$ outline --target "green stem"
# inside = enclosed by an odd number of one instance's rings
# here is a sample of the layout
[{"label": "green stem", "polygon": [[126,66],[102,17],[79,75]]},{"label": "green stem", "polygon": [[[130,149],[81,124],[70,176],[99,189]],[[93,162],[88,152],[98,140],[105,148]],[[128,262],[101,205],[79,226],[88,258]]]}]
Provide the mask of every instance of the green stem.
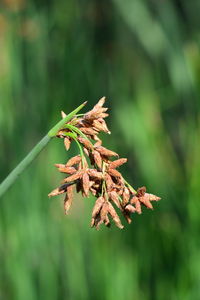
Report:
[{"label": "green stem", "polygon": [[82,104],[77,108],[60,121],[51,129],[48,133],[28,154],[17,166],[4,180],[0,185],[0,198],[15,181],[19,176],[29,165],[45,147],[51,139],[52,137],[56,136],[57,132],[63,127],[66,122],[70,121],[70,119],[74,117],[75,114],[85,106],[86,102]]},{"label": "green stem", "polygon": [[82,163],[83,168],[85,164],[85,162],[84,164],[85,156],[84,154],[81,146],[77,139],[74,139],[75,143],[76,142],[80,152]]},{"label": "green stem", "polygon": [[19,176],[27,167],[36,157],[48,143],[49,142],[51,138],[47,135],[29,152],[29,153],[17,166],[4,180],[0,185],[0,198],[15,181]]},{"label": "green stem", "polygon": [[123,177],[123,179],[125,183],[133,192],[133,193],[137,193],[137,191],[126,181]]}]

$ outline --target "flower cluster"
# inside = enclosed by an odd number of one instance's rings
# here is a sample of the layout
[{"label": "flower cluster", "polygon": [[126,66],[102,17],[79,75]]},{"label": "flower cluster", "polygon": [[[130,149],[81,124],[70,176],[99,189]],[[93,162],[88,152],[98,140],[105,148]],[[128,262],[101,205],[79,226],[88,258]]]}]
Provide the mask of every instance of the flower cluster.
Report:
[{"label": "flower cluster", "polygon": [[[76,142],[79,148],[80,154],[73,157],[65,164],[55,164],[59,171],[67,175],[63,181],[61,186],[52,191],[48,196],[55,196],[65,193],[64,206],[65,214],[67,214],[72,204],[74,189],[78,192],[82,193],[83,197],[88,197],[90,193],[97,198],[92,213],[91,227],[98,229],[102,223],[109,227],[110,225],[110,219],[113,219],[115,225],[121,229],[124,227],[116,211],[116,207],[120,211],[128,223],[131,224],[131,214],[135,213],[142,214],[142,205],[153,210],[152,201],[159,201],[160,198],[152,194],[146,193],[146,188],[142,187],[135,191],[133,187],[125,180],[117,168],[127,162],[127,158],[120,158],[117,153],[102,146],[102,141],[98,135],[101,132],[110,133],[104,118],[108,116],[107,109],[103,107],[106,97],[102,97],[92,110],[84,114],[75,116],[57,133],[57,137],[64,139],[65,150],[69,150],[72,140]],[[62,117],[67,116],[62,111]]]}]

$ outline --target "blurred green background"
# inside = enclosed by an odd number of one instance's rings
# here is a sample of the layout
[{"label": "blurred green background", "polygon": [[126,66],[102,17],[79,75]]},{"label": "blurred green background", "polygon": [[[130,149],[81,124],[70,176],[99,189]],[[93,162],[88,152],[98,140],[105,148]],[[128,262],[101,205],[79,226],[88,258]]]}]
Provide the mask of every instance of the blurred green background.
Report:
[{"label": "blurred green background", "polygon": [[111,136],[104,135],[104,142],[107,147],[120,153],[122,157],[128,157],[128,164],[122,168],[123,173],[135,188],[146,184],[148,191],[162,197],[162,201],[156,203],[154,211],[144,210],[142,215],[134,215],[132,225],[126,225],[125,230],[103,228],[98,232],[89,228],[91,210],[95,199],[81,199],[78,195],[68,217],[64,216],[62,197],[48,199],[47,194],[58,185],[62,177],[54,168],[53,163],[63,163],[77,151],[75,147],[67,154],[61,140],[53,140],[0,201],[0,300],[70,299],[125,300],[179,300],[200,299],[200,183],[200,17],[200,2],[184,0],[66,0],[1,0],[0,5],[0,175],[1,181],[60,118],[60,109],[69,112],[86,100],[89,100],[85,111],[90,110],[100,97],[107,96],[107,105],[111,112],[107,122],[112,132]]}]

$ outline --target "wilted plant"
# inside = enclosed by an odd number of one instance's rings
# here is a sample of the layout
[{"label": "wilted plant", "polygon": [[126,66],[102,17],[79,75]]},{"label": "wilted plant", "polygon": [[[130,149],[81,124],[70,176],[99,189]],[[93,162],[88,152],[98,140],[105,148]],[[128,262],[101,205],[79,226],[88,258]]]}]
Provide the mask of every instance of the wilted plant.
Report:
[{"label": "wilted plant", "polygon": [[[67,215],[72,203],[74,190],[81,192],[83,197],[89,197],[90,193],[97,198],[92,213],[91,227],[98,229],[100,225],[104,223],[108,228],[110,225],[110,219],[113,219],[115,225],[121,229],[124,227],[116,211],[115,206],[119,209],[129,224],[131,223],[131,214],[135,213],[142,214],[141,206],[145,206],[150,209],[154,209],[151,202],[160,200],[160,198],[152,194],[148,194],[145,187],[141,187],[136,191],[124,178],[117,168],[128,161],[126,158],[119,158],[118,154],[106,148],[102,144],[102,140],[98,137],[100,131],[111,134],[104,119],[107,115],[107,108],[103,107],[106,97],[102,97],[92,110],[84,114],[79,115],[75,115],[57,132],[56,137],[64,139],[64,146],[68,151],[73,140],[77,143],[80,154],[69,159],[66,164],[56,164],[58,171],[67,175],[63,180],[62,185],[52,191],[48,197],[65,194],[64,203],[65,214]],[[66,119],[66,114],[62,111],[62,117]],[[111,158],[117,158],[114,160]]]}]

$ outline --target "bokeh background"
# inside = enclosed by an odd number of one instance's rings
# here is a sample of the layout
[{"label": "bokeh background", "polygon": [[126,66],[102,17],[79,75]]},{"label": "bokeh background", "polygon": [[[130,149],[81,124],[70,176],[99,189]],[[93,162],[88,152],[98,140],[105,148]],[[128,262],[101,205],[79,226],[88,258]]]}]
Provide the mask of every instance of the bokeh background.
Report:
[{"label": "bokeh background", "polygon": [[69,112],[88,99],[86,111],[92,108],[99,98],[105,95],[110,112],[108,123],[113,135],[108,137],[104,134],[104,142],[107,147],[120,153],[122,157],[128,157],[128,164],[120,170],[136,188],[145,184],[150,192],[162,197],[162,201],[156,203],[154,211],[144,210],[143,215],[135,215],[132,223],[123,230],[103,228],[98,232],[89,228],[91,210],[95,199],[81,199],[77,195],[69,217],[64,216],[62,197],[48,199],[47,195],[62,179],[52,164],[66,162],[69,157],[77,152],[75,146],[69,153],[65,151],[61,140],[53,140],[4,196],[0,199],[0,300],[58,300],[62,299],[77,300],[93,299],[100,300],[158,300],[200,300],[200,100],[200,2],[184,0],[59,0],[1,0],[0,7],[0,180],[4,178],[60,118],[60,109]]}]

